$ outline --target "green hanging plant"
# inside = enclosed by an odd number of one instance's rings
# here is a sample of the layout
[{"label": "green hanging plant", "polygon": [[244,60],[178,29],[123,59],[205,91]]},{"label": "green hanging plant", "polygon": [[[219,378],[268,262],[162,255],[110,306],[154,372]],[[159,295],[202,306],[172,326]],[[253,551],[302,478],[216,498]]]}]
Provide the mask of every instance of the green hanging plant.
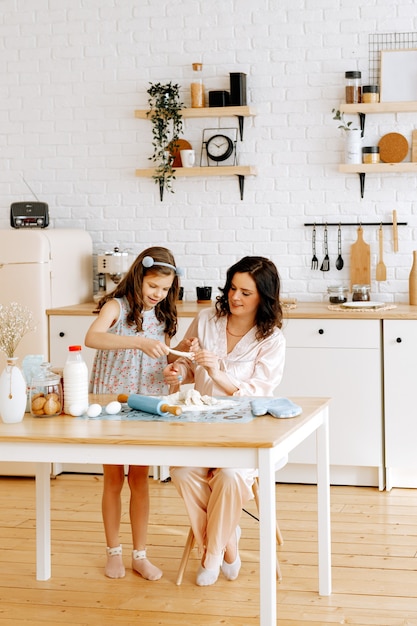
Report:
[{"label": "green hanging plant", "polygon": [[153,155],[149,158],[155,165],[155,173],[153,177],[155,181],[159,185],[161,202],[162,201],[164,189],[173,193],[172,181],[175,180],[175,170],[173,169],[174,151],[178,146],[177,142],[183,127],[181,110],[184,106],[180,99],[179,90],[179,85],[171,82],[166,84],[156,83],[151,85],[147,92],[149,96],[148,102],[149,106],[148,116],[152,123],[152,137]]}]

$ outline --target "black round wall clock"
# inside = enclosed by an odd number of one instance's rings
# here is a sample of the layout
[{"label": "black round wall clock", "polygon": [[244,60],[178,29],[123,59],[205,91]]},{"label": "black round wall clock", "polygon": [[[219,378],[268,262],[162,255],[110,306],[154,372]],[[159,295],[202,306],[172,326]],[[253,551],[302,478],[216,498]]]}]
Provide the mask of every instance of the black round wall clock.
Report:
[{"label": "black round wall clock", "polygon": [[225,135],[221,134],[214,135],[207,141],[206,148],[208,158],[216,162],[221,162],[227,159],[232,156],[234,149],[234,144],[231,138]]}]

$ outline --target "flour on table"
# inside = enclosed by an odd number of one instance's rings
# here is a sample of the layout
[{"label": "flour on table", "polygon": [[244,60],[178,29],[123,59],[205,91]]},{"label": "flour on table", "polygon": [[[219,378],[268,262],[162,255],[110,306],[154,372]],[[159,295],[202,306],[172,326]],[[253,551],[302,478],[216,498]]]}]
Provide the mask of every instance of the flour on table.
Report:
[{"label": "flour on table", "polygon": [[196,389],[189,389],[187,390],[180,390],[180,391],[163,397],[162,400],[168,404],[171,405],[181,406],[184,412],[187,411],[199,411],[216,410],[232,406],[235,402],[232,400],[225,400],[206,395],[202,396]]}]

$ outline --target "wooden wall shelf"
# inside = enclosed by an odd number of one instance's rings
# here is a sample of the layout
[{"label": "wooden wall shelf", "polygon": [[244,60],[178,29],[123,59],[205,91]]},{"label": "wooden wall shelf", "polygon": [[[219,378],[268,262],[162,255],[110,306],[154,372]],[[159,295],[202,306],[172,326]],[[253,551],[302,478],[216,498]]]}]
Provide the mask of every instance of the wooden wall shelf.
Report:
[{"label": "wooden wall shelf", "polygon": [[352,114],[355,113],[361,113],[365,114],[370,113],[374,114],[383,113],[390,113],[413,112],[417,111],[417,101],[410,101],[408,102],[391,102],[348,104],[344,103],[340,105],[340,112]]},{"label": "wooden wall shelf", "polygon": [[[253,166],[214,166],[209,166],[186,168],[175,168],[175,176],[182,177],[201,177],[228,176],[237,175],[239,182],[240,197],[243,201],[244,191],[244,180],[246,175],[257,176],[257,168]],[[254,107],[250,106],[230,106],[226,107],[184,108],[180,110],[183,119],[200,118],[229,117],[237,116],[239,120],[239,127],[240,139],[243,140],[243,118],[256,115],[256,111]],[[143,169],[136,169],[135,174],[138,177],[155,177],[155,168],[145,168]],[[134,113],[135,118],[149,120],[148,109],[137,109]],[[163,200],[163,182],[160,180],[160,199]]]},{"label": "wooden wall shelf", "polygon": [[[185,108],[180,111],[183,118],[199,118],[240,116],[247,117],[256,115],[256,109],[252,106],[230,106],[226,107],[215,107],[193,108]],[[140,109],[135,110],[135,117],[141,119],[149,119],[148,115],[148,110]]]},{"label": "wooden wall shelf", "polygon": [[401,162],[399,163],[388,163],[366,164],[339,164],[339,172],[350,173],[402,173],[417,172],[417,163],[413,162]]},{"label": "wooden wall shelf", "polygon": [[[203,167],[198,167],[186,168],[180,167],[175,169],[175,177],[220,177],[236,175],[238,177],[239,183],[240,198],[243,200],[244,194],[244,182],[245,176],[257,176],[257,168],[254,166],[205,166]],[[134,174],[138,177],[145,177],[150,178],[155,175],[155,168],[146,168],[144,169],[136,169]]]},{"label": "wooden wall shelf", "polygon": [[[417,101],[409,101],[407,102],[388,102],[348,104],[343,102],[340,106],[340,112],[350,114],[358,114],[360,119],[360,125],[362,137],[364,136],[366,114],[405,113],[410,113],[417,112]],[[417,173],[417,163],[413,162],[401,162],[399,163],[356,164],[339,164],[339,172],[350,173],[358,173],[360,180],[360,188],[361,198],[364,198],[365,180],[366,173]]]}]

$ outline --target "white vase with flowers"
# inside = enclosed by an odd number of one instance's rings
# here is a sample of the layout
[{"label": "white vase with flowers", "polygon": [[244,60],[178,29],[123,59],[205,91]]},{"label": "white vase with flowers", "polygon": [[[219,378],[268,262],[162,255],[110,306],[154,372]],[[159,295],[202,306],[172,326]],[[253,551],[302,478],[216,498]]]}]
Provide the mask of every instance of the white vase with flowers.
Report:
[{"label": "white vase with flowers", "polygon": [[28,332],[34,330],[32,313],[29,309],[17,303],[13,302],[7,305],[0,305],[0,350],[5,353],[7,361],[6,367],[0,375],[0,417],[4,423],[17,423],[23,420],[27,402],[27,385],[22,372],[17,364],[19,358],[15,356],[15,351],[21,340]]},{"label": "white vase with flowers", "polygon": [[340,110],[333,109],[332,111],[334,115],[333,119],[341,123],[338,128],[344,131],[345,139],[345,164],[358,164],[362,163],[362,131],[358,128],[352,128],[352,121],[346,122],[344,115]]}]

